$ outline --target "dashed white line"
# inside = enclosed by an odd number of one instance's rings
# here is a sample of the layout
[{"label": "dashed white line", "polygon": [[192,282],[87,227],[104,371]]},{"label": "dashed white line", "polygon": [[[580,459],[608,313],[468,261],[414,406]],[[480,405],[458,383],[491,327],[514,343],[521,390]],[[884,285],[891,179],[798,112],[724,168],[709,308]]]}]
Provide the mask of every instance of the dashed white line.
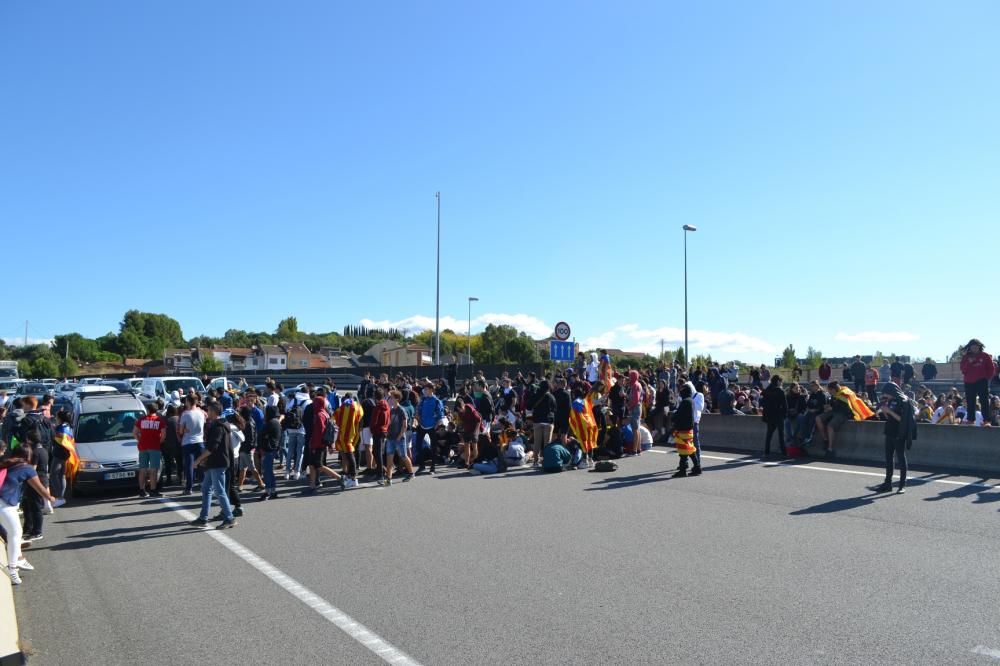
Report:
[{"label": "dashed white line", "polygon": [[[230,537],[215,530],[206,530],[205,533],[268,578],[277,585],[315,611],[350,637],[387,663],[397,666],[421,666],[419,662],[397,648],[345,613],[317,595],[294,579],[283,572]],[[188,521],[194,520],[196,516],[176,502],[164,499],[162,502]]]}]

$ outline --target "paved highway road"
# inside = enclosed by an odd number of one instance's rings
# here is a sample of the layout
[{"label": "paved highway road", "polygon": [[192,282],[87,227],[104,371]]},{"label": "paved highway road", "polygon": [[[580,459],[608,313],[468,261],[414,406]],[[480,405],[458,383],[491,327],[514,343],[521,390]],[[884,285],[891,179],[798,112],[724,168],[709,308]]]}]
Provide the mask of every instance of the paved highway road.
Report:
[{"label": "paved highway road", "polygon": [[880,482],[878,470],[823,462],[779,466],[732,454],[713,453],[701,478],[669,479],[675,455],[659,451],[624,461],[614,475],[574,472],[547,477],[527,470],[489,478],[452,471],[402,484],[249,504],[236,530],[208,533],[185,526],[193,502],[113,497],[67,505],[49,521],[45,539],[27,553],[35,567],[15,595],[23,634],[33,647],[32,665],[174,663],[399,664],[736,663],[842,664],[907,663],[991,663],[1000,658],[999,489],[983,481],[922,471],[906,495],[875,495],[866,488]]}]

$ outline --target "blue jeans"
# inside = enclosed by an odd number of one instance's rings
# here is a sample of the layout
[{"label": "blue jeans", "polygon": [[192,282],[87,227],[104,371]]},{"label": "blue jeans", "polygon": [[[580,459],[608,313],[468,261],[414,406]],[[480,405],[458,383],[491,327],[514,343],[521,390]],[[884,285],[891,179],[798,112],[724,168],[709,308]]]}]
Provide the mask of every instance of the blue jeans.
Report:
[{"label": "blue jeans", "polygon": [[[638,442],[640,421],[642,412],[642,406],[637,404],[630,412],[630,422],[636,442]],[[636,451],[640,450],[638,444],[635,448]]]},{"label": "blue jeans", "polygon": [[285,462],[287,458],[287,453],[288,431],[282,431],[279,446],[277,453],[277,458],[280,465]]},{"label": "blue jeans", "polygon": [[276,492],[276,483],[274,469],[275,452],[264,452],[261,464],[264,483],[266,492],[271,493]]},{"label": "blue jeans", "polygon": [[287,457],[288,465],[287,472],[299,472],[301,468],[305,445],[305,434],[292,431],[286,431],[287,445]]},{"label": "blue jeans", "polygon": [[786,440],[791,442],[798,438],[805,438],[807,414],[801,414],[793,417],[789,417],[785,419],[785,428]]},{"label": "blue jeans", "polygon": [[233,520],[232,508],[226,492],[225,481],[226,468],[212,468],[205,470],[202,485],[202,504],[199,519],[207,520],[212,501],[213,494],[217,496],[219,504],[225,520]]},{"label": "blue jeans", "polygon": [[203,451],[203,446],[200,444],[190,444],[182,446],[183,461],[185,478],[184,483],[184,488],[186,493],[192,492],[195,480],[195,474],[194,461],[200,456]]}]

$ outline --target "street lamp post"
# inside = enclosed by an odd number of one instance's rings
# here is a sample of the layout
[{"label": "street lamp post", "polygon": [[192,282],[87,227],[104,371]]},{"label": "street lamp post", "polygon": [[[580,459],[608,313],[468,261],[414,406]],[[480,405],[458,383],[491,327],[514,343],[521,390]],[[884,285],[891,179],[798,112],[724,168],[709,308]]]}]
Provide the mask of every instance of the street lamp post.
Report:
[{"label": "street lamp post", "polygon": [[467,347],[467,355],[468,363],[471,364],[471,306],[472,302],[477,302],[480,300],[476,297],[468,297],[468,324]]},{"label": "street lamp post", "polygon": [[689,355],[688,340],[688,300],[687,277],[687,238],[688,232],[693,232],[697,230],[696,226],[684,224],[682,228],[684,233],[684,326],[685,330],[684,334],[685,340],[684,346],[685,356],[685,364],[690,368],[691,360]]},{"label": "street lamp post", "polygon": [[435,347],[435,352],[434,361],[435,365],[440,365],[440,249],[441,227],[441,207],[440,192],[436,192],[437,208],[437,249],[436,272],[436,304]]}]

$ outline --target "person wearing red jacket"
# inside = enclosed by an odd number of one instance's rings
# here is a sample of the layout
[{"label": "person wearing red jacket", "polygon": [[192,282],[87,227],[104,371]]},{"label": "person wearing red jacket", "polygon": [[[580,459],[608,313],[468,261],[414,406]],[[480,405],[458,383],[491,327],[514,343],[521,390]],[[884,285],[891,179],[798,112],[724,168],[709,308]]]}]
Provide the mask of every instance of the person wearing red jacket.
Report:
[{"label": "person wearing red jacket", "polygon": [[382,484],[384,475],[383,462],[383,451],[390,424],[390,408],[385,396],[385,391],[381,387],[376,389],[375,394],[376,406],[369,425],[372,436],[372,444],[366,449],[368,469],[376,469],[376,483]]},{"label": "person wearing red jacket", "polygon": [[478,437],[482,422],[482,418],[480,414],[470,402],[465,402],[462,398],[458,398],[454,405],[455,414],[460,418],[462,427],[462,442],[460,455],[465,464],[465,468],[472,469],[478,454]]},{"label": "person wearing red jacket", "polygon": [[325,454],[333,452],[331,444],[323,440],[330,417],[325,389],[321,388],[316,390],[312,404],[308,406],[303,413],[303,417],[311,419],[311,426],[308,430],[309,434],[307,442],[307,461],[310,486],[302,492],[307,495],[314,494],[320,486],[319,477],[321,472],[336,480],[341,480],[341,475],[326,465]]},{"label": "person wearing red jacket", "polygon": [[977,339],[973,339],[966,345],[960,363],[965,389],[967,408],[967,420],[974,423],[977,409],[975,400],[979,399],[979,409],[982,414],[984,423],[990,423],[991,417],[991,403],[989,393],[989,384],[992,378],[996,375],[997,367],[992,357],[986,353],[983,343]]}]

